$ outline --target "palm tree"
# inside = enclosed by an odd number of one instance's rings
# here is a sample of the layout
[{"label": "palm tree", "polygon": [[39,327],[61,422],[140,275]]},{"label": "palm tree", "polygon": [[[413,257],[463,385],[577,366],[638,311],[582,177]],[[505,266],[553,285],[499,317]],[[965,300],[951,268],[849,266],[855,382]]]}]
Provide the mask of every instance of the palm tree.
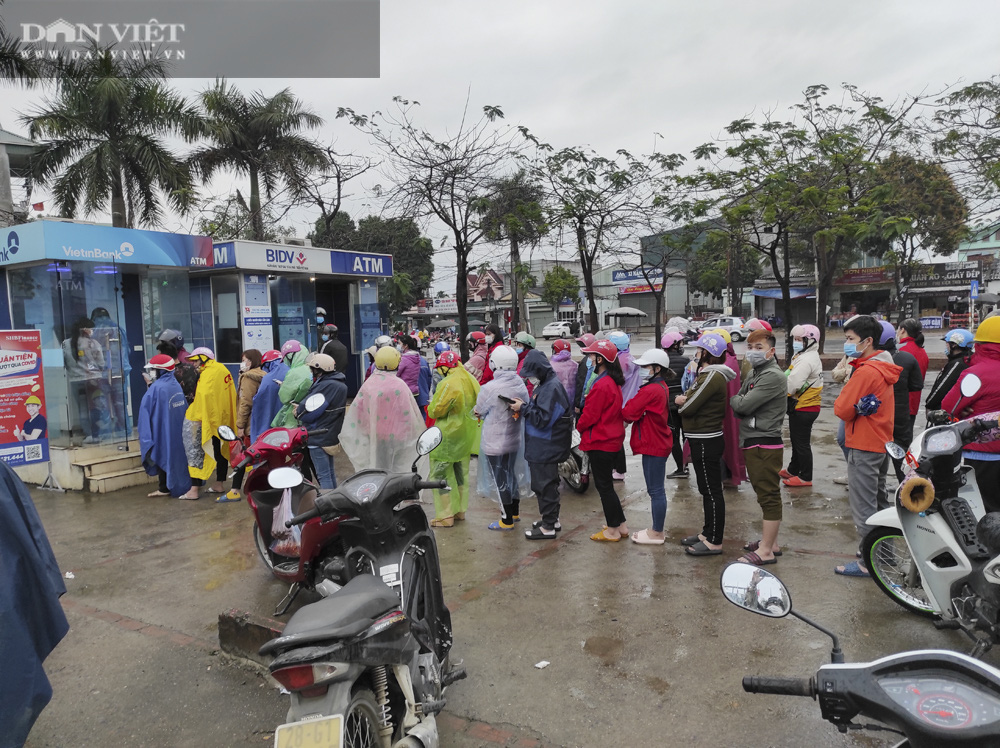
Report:
[{"label": "palm tree", "polygon": [[184,213],[193,205],[195,194],[189,167],[166,146],[165,136],[178,134],[190,139],[197,134],[200,122],[197,111],[165,85],[166,63],[153,59],[133,59],[113,53],[113,48],[93,44],[77,62],[64,68],[53,97],[46,99],[41,108],[23,118],[33,139],[45,141],[31,165],[35,178],[43,184],[50,184],[55,202],[62,214],[73,218],[80,207],[87,214],[107,209],[109,200],[113,226],[155,225],[160,222],[164,198],[175,210]]},{"label": "palm tree", "polygon": [[283,182],[293,196],[300,192],[310,171],[328,165],[328,156],[320,146],[299,133],[304,129],[312,129],[323,125],[323,120],[319,116],[305,109],[288,88],[268,98],[258,90],[248,97],[222,79],[200,95],[205,123],[205,138],[212,143],[197,149],[189,156],[189,163],[205,182],[220,170],[231,170],[250,179],[250,205],[253,239],[264,240],[264,230],[260,199],[261,183],[269,199]]},{"label": "palm tree", "polygon": [[[39,74],[39,66],[28,50],[23,47],[18,39],[8,35],[2,18],[0,18],[0,80],[12,81],[31,85]],[[2,6],[5,0],[0,0]]]}]

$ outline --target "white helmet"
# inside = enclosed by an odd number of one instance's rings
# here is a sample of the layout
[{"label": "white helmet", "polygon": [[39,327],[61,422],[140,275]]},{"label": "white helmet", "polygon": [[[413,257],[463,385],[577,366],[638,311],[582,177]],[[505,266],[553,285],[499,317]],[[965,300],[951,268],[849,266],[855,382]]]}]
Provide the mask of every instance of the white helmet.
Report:
[{"label": "white helmet", "polygon": [[492,371],[515,371],[518,363],[518,355],[511,347],[504,345],[500,345],[495,348],[491,354],[489,360],[489,364]]},{"label": "white helmet", "polygon": [[378,349],[388,346],[392,346],[392,339],[387,335],[382,335],[375,338],[374,342],[374,346]]},{"label": "white helmet", "polygon": [[664,368],[669,368],[669,356],[665,351],[653,348],[643,353],[639,359],[635,361],[636,365],[641,366],[658,365]]}]

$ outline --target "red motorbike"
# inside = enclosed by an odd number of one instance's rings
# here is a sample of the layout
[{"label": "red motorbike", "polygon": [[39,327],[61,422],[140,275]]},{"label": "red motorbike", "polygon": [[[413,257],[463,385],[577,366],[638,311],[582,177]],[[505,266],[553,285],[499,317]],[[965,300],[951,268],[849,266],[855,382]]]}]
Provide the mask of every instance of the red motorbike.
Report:
[{"label": "red motorbike", "polygon": [[268,478],[275,468],[290,467],[300,472],[309,437],[321,434],[326,430],[307,431],[303,428],[273,428],[263,433],[253,445],[245,448],[228,427],[221,426],[218,435],[230,443],[230,465],[236,469],[251,467],[243,486],[245,495],[254,517],[253,542],[261,558],[276,578],[291,585],[288,593],[275,611],[275,615],[283,615],[303,588],[314,590],[324,597],[336,592],[346,581],[343,543],[340,538],[340,518],[324,523],[317,517],[305,523],[292,535],[275,533],[285,529],[282,521],[275,525],[275,516],[286,494],[292,516],[301,514],[313,508],[315,499],[321,489],[314,483],[305,481],[293,486],[274,485]]}]

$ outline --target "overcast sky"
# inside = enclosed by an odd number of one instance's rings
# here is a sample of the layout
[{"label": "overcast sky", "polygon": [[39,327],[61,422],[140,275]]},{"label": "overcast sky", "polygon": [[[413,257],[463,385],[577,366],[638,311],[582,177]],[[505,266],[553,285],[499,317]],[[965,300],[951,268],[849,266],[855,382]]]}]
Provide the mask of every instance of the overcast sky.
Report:
[{"label": "overcast sky", "polygon": [[[1000,3],[993,1],[887,0],[842,0],[826,3],[780,0],[704,0],[682,3],[669,0],[545,0],[499,2],[382,0],[381,78],[362,80],[239,80],[239,86],[273,92],[287,85],[328,122],[318,137],[337,141],[340,150],[365,151],[368,143],[334,115],[339,105],[361,112],[387,109],[394,94],[421,101],[417,122],[435,133],[456,125],[467,97],[476,114],[485,105],[501,105],[510,123],[522,124],[556,147],[586,145],[611,156],[619,147],[641,154],[656,150],[685,152],[715,136],[731,119],[765,110],[782,110],[797,101],[804,87],[822,82],[834,88],[844,81],[888,99],[1000,75]],[[38,93],[0,88],[0,126],[24,134],[16,117],[40,98]],[[177,87],[187,94],[202,89],[211,81],[177,80]],[[434,286],[453,288],[454,271],[441,267]],[[302,234],[311,227],[310,214],[303,212],[290,217]],[[368,211],[361,194],[348,207],[356,219]],[[214,193],[227,191],[232,181],[223,178],[210,187]],[[170,220],[167,229],[190,229],[190,221]],[[441,236],[439,227],[427,226],[432,236]]]}]

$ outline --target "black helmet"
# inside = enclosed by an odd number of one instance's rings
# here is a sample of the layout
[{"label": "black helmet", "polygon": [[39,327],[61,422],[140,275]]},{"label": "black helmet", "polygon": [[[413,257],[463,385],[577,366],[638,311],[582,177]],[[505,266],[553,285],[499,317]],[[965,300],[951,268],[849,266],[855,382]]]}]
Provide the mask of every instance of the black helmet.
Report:
[{"label": "black helmet", "polygon": [[184,346],[184,338],[182,333],[178,330],[170,329],[169,328],[162,331],[158,337],[158,341],[172,343],[178,350]]},{"label": "black helmet", "polygon": [[335,336],[338,331],[338,327],[333,324],[327,324],[322,327],[321,331],[323,334],[327,334],[331,336]]}]

